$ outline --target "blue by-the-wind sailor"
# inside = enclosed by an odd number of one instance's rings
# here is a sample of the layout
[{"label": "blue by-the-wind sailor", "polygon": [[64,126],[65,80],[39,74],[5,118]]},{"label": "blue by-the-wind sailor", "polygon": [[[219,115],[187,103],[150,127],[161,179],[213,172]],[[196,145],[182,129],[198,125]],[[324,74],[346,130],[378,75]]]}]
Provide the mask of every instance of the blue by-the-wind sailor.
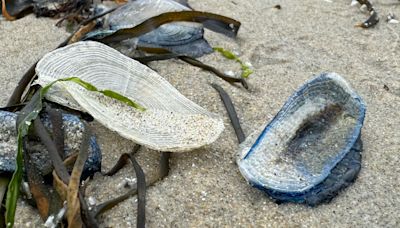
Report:
[{"label": "blue by-the-wind sailor", "polygon": [[335,196],[339,190],[346,186],[355,179],[361,167],[360,163],[362,146],[360,137],[366,109],[364,102],[342,77],[334,73],[325,73],[307,82],[291,96],[273,120],[259,131],[248,137],[242,145],[237,158],[237,163],[242,174],[250,184],[268,193],[271,197],[281,201],[301,202],[313,205],[329,200]]},{"label": "blue by-the-wind sailor", "polygon": [[[17,114],[15,113],[4,111],[0,111],[0,173],[10,173],[14,172],[17,147],[17,135],[16,124]],[[69,114],[62,114],[64,137],[64,155],[66,157],[79,152],[82,140],[83,132],[85,127],[82,121],[77,116]],[[30,152],[32,156],[32,161],[35,163],[42,175],[48,175],[52,170],[52,166],[50,158],[44,145],[37,140],[29,139],[27,144],[27,148]],[[89,152],[87,161],[86,161],[82,175],[82,180],[93,174],[101,170],[101,161],[102,155],[98,144],[94,135],[92,135],[89,142]],[[44,122],[45,126],[50,133],[52,132],[51,124],[48,117],[42,116],[41,118]]]},{"label": "blue by-the-wind sailor", "polygon": [[[125,45],[137,45],[145,47],[158,48],[163,48],[175,53],[188,55],[194,57],[198,57],[212,52],[213,51],[211,47],[203,37],[204,30],[202,24],[191,22],[171,22],[163,25],[152,31],[132,40],[132,42],[124,42]],[[134,1],[130,1],[110,14],[104,23],[102,27],[86,35],[85,39],[100,38],[111,34],[121,29],[132,28],[150,18],[168,12],[191,11],[192,9],[173,0],[138,0]],[[106,10],[107,9],[102,9],[99,13]]]}]

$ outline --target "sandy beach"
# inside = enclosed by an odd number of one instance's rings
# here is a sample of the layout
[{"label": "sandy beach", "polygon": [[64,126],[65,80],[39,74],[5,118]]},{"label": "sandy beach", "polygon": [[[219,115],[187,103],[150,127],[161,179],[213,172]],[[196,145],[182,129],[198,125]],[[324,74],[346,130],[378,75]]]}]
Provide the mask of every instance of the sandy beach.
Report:
[{"label": "sandy beach", "polygon": [[[364,21],[368,16],[356,7],[350,7],[350,1],[306,0],[267,1],[223,0],[219,1],[206,0],[202,1],[189,1],[194,9],[222,14],[240,20],[242,24],[236,41],[206,30],[205,35],[211,46],[219,46],[239,53],[241,59],[252,64],[255,71],[248,80],[250,91],[238,86],[232,86],[214,75],[177,60],[153,62],[149,65],[164,77],[184,95],[207,110],[223,116],[226,128],[218,140],[210,146],[190,152],[172,154],[170,162],[171,168],[169,176],[148,188],[146,209],[147,227],[400,227],[400,221],[400,59],[400,24],[389,24],[384,20],[389,11],[400,17],[400,2],[396,0],[375,0],[374,5],[382,19],[377,26],[368,30],[354,27],[356,23]],[[235,161],[239,146],[234,132],[218,94],[209,84],[214,82],[222,86],[231,96],[246,135],[263,126],[273,118],[290,95],[307,80],[323,72],[336,72],[345,78],[365,101],[367,109],[362,135],[364,147],[361,172],[355,183],[343,191],[329,203],[314,207],[290,203],[277,205],[262,192],[248,185],[240,173]],[[1,92],[0,105],[4,106],[8,98],[25,71],[36,61],[63,41],[68,35],[64,28],[57,28],[54,20],[30,16],[11,22],[0,20],[0,84]],[[86,195],[91,196],[99,203],[128,191],[119,184],[127,178],[135,178],[132,166],[128,166],[112,177],[97,175],[88,184]],[[117,160],[120,154],[131,151],[134,144],[95,122],[91,124],[97,135],[103,152],[103,170],[109,170]],[[103,215],[99,220],[102,227],[136,227],[136,197],[132,197]],[[39,227],[43,224],[36,210],[21,199],[17,210],[16,227]],[[143,149],[136,156],[148,177],[157,174],[159,152]],[[223,70],[230,70],[240,74],[240,67],[237,63],[224,59],[218,52],[199,58],[204,62]],[[281,11],[272,7],[281,4]]]}]

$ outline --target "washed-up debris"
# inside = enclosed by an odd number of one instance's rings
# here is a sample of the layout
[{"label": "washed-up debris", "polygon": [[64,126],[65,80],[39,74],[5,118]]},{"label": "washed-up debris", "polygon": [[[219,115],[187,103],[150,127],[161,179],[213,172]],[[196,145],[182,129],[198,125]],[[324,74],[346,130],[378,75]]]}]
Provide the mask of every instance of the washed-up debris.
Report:
[{"label": "washed-up debris", "polygon": [[134,59],[144,64],[148,64],[149,62],[156,61],[166,60],[170,59],[175,58],[179,59],[193,66],[195,66],[207,71],[214,73],[214,74],[227,82],[232,83],[230,84],[237,83],[241,83],[243,87],[247,89],[249,88],[245,78],[241,77],[242,78],[234,77],[234,75],[230,75],[225,72],[222,72],[214,67],[206,64],[202,62],[197,59],[187,56],[183,55],[179,55],[171,53],[166,53],[168,54],[163,54],[141,57],[135,57]]},{"label": "washed-up debris", "polygon": [[387,91],[391,90],[389,88],[385,83],[383,87],[386,91]]},{"label": "washed-up debris", "polygon": [[281,10],[282,9],[281,5],[278,4],[274,6],[272,7],[278,10]]},{"label": "washed-up debris", "polygon": [[[136,43],[140,46],[148,47],[165,48],[172,52],[179,54],[187,54],[195,57],[213,52],[212,51],[211,47],[203,37],[203,27],[201,24],[188,22],[184,23],[180,22],[181,23],[168,23],[160,26],[152,31],[138,37]],[[101,29],[88,34],[88,38],[94,38],[110,34],[122,29],[133,28],[146,20],[164,13],[182,11],[191,11],[191,9],[173,0],[139,0],[129,2],[109,15],[108,20],[104,22],[106,30]]]},{"label": "washed-up debris", "polygon": [[[18,133],[17,140],[16,167],[8,187],[5,219],[8,227],[12,227],[15,219],[16,205],[23,176],[23,167],[25,162],[26,171],[32,194],[35,198],[38,205],[39,212],[45,221],[50,214],[50,207],[58,206],[53,201],[60,201],[60,198],[68,203],[70,209],[67,217],[70,223],[79,226],[83,223],[90,227],[98,227],[94,218],[88,211],[88,207],[81,192],[79,191],[80,181],[88,155],[88,151],[91,137],[90,129],[85,125],[81,144],[79,154],[66,159],[63,163],[62,159],[64,144],[64,139],[62,127],[62,116],[60,112],[48,108],[52,123],[54,138],[50,136],[45,126],[39,117],[39,115],[43,110],[44,105],[43,101],[44,97],[49,91],[54,84],[68,81],[73,82],[86,89],[93,92],[97,92],[126,104],[135,108],[139,106],[136,103],[128,98],[116,92],[109,90],[99,90],[94,86],[87,82],[75,77],[56,79],[55,80],[36,91],[29,101],[22,109],[18,115],[16,123]],[[54,192],[43,186],[44,182],[37,168],[31,160],[31,156],[25,142],[26,137],[30,134],[32,124],[35,135],[38,136],[46,147],[54,169],[52,174],[54,183],[54,187],[59,195],[55,196]],[[74,166],[70,175],[66,166],[71,163]],[[80,215],[82,211],[82,218]]]},{"label": "washed-up debris", "polygon": [[[15,172],[15,163],[17,147],[17,131],[16,127],[17,114],[0,110],[0,146],[2,150],[0,154],[0,174],[11,173]],[[65,146],[63,149],[62,157],[65,158],[78,153],[81,145],[84,126],[81,120],[76,116],[68,114],[64,114],[62,118],[62,127],[64,130],[64,138]],[[32,137],[26,144],[30,154],[32,157],[32,162],[38,167],[41,174],[46,175],[51,174],[53,169],[52,164],[45,146],[36,139]],[[86,162],[82,177],[84,179],[92,175],[96,172],[100,171],[101,165],[101,152],[96,140],[96,136],[91,136],[90,140],[89,155],[88,159]],[[48,116],[41,116],[47,130],[51,133],[53,128]]]},{"label": "washed-up debris", "polygon": [[377,12],[369,0],[353,0],[351,4],[351,5],[355,5],[358,3],[363,7],[365,6],[369,14],[369,17],[365,22],[357,24],[356,27],[367,28],[369,28],[375,26],[379,21],[379,17]]},{"label": "washed-up debris", "polygon": [[205,12],[192,11],[192,9],[172,0],[136,0],[128,3],[111,13],[108,18],[101,22],[102,27],[86,35],[86,39],[98,40],[107,43],[120,41],[128,39],[132,41],[124,41],[130,46],[136,46],[148,48],[161,48],[177,54],[183,54],[194,57],[198,57],[213,52],[207,41],[203,37],[203,26],[212,30],[232,37],[236,36],[240,23],[232,19],[218,15]]},{"label": "washed-up debris", "polygon": [[97,42],[90,41],[86,42],[79,42],[56,50],[44,56],[37,65],[36,70],[39,77],[37,83],[44,85],[57,79],[73,75],[92,84],[100,89],[111,89],[137,102],[146,108],[146,112],[141,112],[123,104],[107,98],[99,94],[94,94],[69,83],[61,83],[52,87],[46,97],[50,100],[75,109],[84,110],[105,126],[126,138],[152,149],[171,152],[186,151],[207,145],[215,141],[223,130],[223,123],[221,118],[207,111],[186,98],[164,79],[149,68],[123,55],[114,49]]},{"label": "washed-up debris", "polygon": [[146,219],[145,207],[146,201],[145,194],[146,196],[146,187],[151,185],[155,183],[156,181],[161,180],[164,176],[168,175],[169,167],[169,152],[162,152],[161,156],[160,165],[160,176],[158,176],[154,179],[146,180],[144,173],[140,166],[134,157],[134,155],[141,147],[140,145],[136,145],[131,153],[125,153],[121,155],[118,161],[114,167],[108,172],[103,175],[111,176],[118,172],[122,168],[130,161],[134,168],[137,179],[137,185],[130,190],[126,193],[113,199],[107,201],[97,205],[92,211],[92,215],[96,217],[101,214],[117,205],[119,203],[125,200],[133,195],[138,194],[137,215],[137,228],[144,228]]},{"label": "washed-up debris", "polygon": [[[101,112],[96,112],[96,102],[104,107],[108,106],[110,102],[117,105],[108,110],[115,108],[128,115],[135,114],[137,122],[126,124],[121,122],[113,125],[111,129],[124,128],[121,132],[125,132],[131,140],[130,128],[139,122],[145,123],[138,134],[143,135],[141,143],[151,148],[168,151],[187,151],[211,143],[217,138],[223,129],[222,120],[214,114],[208,112],[185,98],[157,74],[149,69],[123,56],[115,50],[95,42],[85,42],[91,47],[97,47],[97,51],[91,52],[90,48],[81,50],[83,62],[86,55],[94,54],[94,58],[103,58],[105,52],[111,51],[114,58],[101,69],[108,69],[96,79],[85,73],[82,69],[86,67],[82,61],[67,63],[64,67],[68,68],[67,64],[73,64],[82,75],[61,68],[61,75],[58,67],[54,72],[51,64],[65,63],[74,58],[64,58],[59,56],[73,54],[70,50],[79,49],[84,41],[48,54],[47,61],[43,60],[33,65],[21,80],[9,101],[10,106],[4,109],[16,111],[23,107],[28,116],[22,115],[21,119],[26,119],[18,124],[18,137],[17,168],[9,185],[6,206],[7,210],[6,219],[9,224],[13,225],[16,203],[19,193],[19,187],[22,180],[22,166],[29,172],[26,178],[42,219],[50,224],[56,224],[63,221],[56,216],[63,208],[62,202],[66,201],[68,205],[66,215],[69,224],[79,226],[83,224],[89,227],[98,227],[95,217],[124,200],[137,193],[139,194],[138,227],[144,227],[145,219],[145,188],[168,174],[169,166],[169,152],[162,152],[160,162],[160,173],[155,177],[150,177],[149,181],[144,181],[144,177],[138,177],[138,184],[124,195],[97,205],[91,213],[79,188],[79,181],[81,176],[85,177],[83,172],[82,161],[86,156],[83,143],[78,156],[74,155],[63,162],[57,151],[60,143],[57,136],[53,141],[41,121],[35,118],[42,108],[41,100],[45,94],[52,102],[59,103],[69,110],[91,110],[104,122],[110,123],[114,121],[115,113],[108,113],[104,116]],[[166,23],[177,21],[193,21],[202,23],[206,27],[230,36],[236,36],[240,23],[231,19],[210,13],[189,11],[162,14],[143,22],[139,27],[119,30],[108,38],[134,37],[145,34]],[[37,134],[49,152],[50,159],[55,169],[53,173],[53,186],[44,185],[44,180],[36,166],[31,161],[36,159],[22,142],[32,123]],[[93,20],[103,16],[115,9],[113,9],[81,22],[81,27],[58,47],[62,47],[69,43],[74,43],[92,29],[94,25]],[[177,55],[182,60],[211,71],[218,73],[216,69],[208,66],[195,59],[185,55]],[[37,90],[35,85],[28,90],[24,98],[20,98],[35,75],[35,67],[40,79],[36,81],[45,88]],[[113,84],[105,80],[104,74],[117,76],[121,79],[126,79],[126,84]],[[247,87],[244,79],[228,78],[220,72],[220,77],[231,82],[241,82]],[[124,96],[128,90],[142,98],[133,103],[129,96]],[[128,68],[140,76],[134,79],[130,77],[132,72],[117,71],[126,68],[127,61]],[[90,78],[95,81],[94,85],[87,83],[76,77],[69,76],[82,76],[85,80]],[[140,173],[140,166],[136,163],[134,165],[136,173]],[[70,175],[66,168],[74,165],[73,171]],[[146,111],[133,110],[132,106],[139,109],[146,106]],[[61,125],[52,130],[60,132]],[[148,46],[138,46],[142,49],[153,48]],[[134,159],[131,154],[128,159],[134,163]],[[92,69],[98,68],[95,62],[90,62],[95,64]],[[150,89],[142,90],[151,84]],[[112,82],[121,81],[111,78]],[[151,147],[152,140],[157,142]],[[93,91],[103,95],[94,95]],[[23,155],[25,164],[21,163]],[[69,81],[80,85],[72,85]],[[115,67],[110,66],[119,62]],[[108,91],[109,86],[114,87]]]},{"label": "washed-up debris", "polygon": [[241,143],[245,140],[245,136],[240,124],[236,111],[232,102],[229,96],[224,89],[220,86],[216,84],[212,84],[212,87],[217,90],[224,104],[226,109],[232,125],[234,129],[239,142],[240,143]]},{"label": "washed-up debris", "polygon": [[233,60],[240,64],[241,66],[242,71],[241,76],[243,78],[248,78],[253,72],[253,70],[251,70],[249,64],[243,63],[242,60],[233,53],[220,47],[216,47],[212,48],[216,51],[217,51],[222,54],[225,58]]},{"label": "washed-up debris", "polygon": [[365,106],[361,98],[351,88],[343,78],[334,73],[327,73],[315,78],[309,81],[293,94],[272,121],[261,130],[250,135],[242,145],[237,158],[237,163],[242,174],[251,185],[265,192],[278,201],[287,201],[303,203],[314,205],[329,200],[335,196],[339,190],[350,184],[356,177],[360,168],[361,152],[362,148],[360,135],[365,113]]},{"label": "washed-up debris", "polygon": [[389,13],[387,16],[386,21],[391,24],[398,24],[399,22],[396,18],[396,17],[393,13]]},{"label": "washed-up debris", "polygon": [[8,20],[14,20],[22,17],[30,13],[35,13],[36,16],[40,17],[44,17],[61,18],[58,24],[65,20],[65,19],[71,22],[75,22],[79,23],[90,16],[90,8],[93,1],[87,0],[2,0],[2,13],[4,17]]}]

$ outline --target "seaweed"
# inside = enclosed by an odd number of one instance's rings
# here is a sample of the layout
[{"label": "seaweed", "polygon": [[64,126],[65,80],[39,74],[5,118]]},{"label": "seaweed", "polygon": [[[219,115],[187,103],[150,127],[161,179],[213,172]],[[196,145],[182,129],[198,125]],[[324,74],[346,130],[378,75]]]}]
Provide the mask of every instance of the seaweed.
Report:
[{"label": "seaweed", "polygon": [[166,23],[181,21],[194,22],[202,23],[205,27],[215,32],[220,33],[232,38],[236,36],[240,27],[241,23],[231,18],[212,13],[196,11],[182,11],[178,12],[167,12],[151,18],[132,28],[128,28],[119,30],[104,37],[100,38],[94,39],[104,43],[108,43],[117,42],[136,37],[140,36],[153,30]]},{"label": "seaweed", "polygon": [[216,84],[211,84],[214,89],[218,92],[224,105],[226,109],[232,125],[234,129],[239,143],[242,143],[245,139],[246,138],[244,133],[241,127],[240,122],[237,116],[237,114],[231,99],[224,89],[220,86]]},{"label": "seaweed", "polygon": [[236,55],[229,51],[224,49],[225,48],[219,47],[214,47],[213,49],[218,52],[222,54],[225,58],[233,60],[239,63],[241,66],[242,71],[241,76],[243,78],[248,78],[253,72],[254,71],[250,69],[250,67],[245,64],[241,61],[239,57],[236,56]]},{"label": "seaweed", "polygon": [[141,147],[140,145],[136,145],[131,153],[125,153],[121,155],[117,162],[111,170],[102,174],[105,176],[112,176],[125,166],[128,162],[130,160],[133,166],[138,180],[136,186],[133,186],[129,191],[122,195],[121,195],[97,205],[92,211],[93,217],[96,217],[132,196],[138,194],[138,206],[137,223],[137,227],[145,227],[145,206],[146,202],[145,198],[146,188],[151,185],[167,176],[169,172],[169,164],[170,152],[161,152],[160,163],[160,167],[159,171],[158,176],[151,178],[147,182],[143,171],[135,159],[134,155]]},{"label": "seaweed", "polygon": [[[69,203],[66,217],[70,226],[98,227],[96,220],[97,216],[133,195],[138,194],[138,212],[137,227],[144,227],[146,219],[145,210],[146,198],[145,200],[146,188],[168,175],[170,152],[161,152],[159,173],[147,181],[143,171],[135,159],[134,154],[141,146],[136,146],[132,153],[122,155],[115,166],[106,175],[112,175],[130,161],[134,168],[138,181],[137,185],[124,194],[96,206],[93,210],[89,210],[85,200],[83,192],[80,188],[80,179],[82,171],[82,163],[87,155],[87,132],[79,154],[63,161],[64,157],[60,152],[64,146],[64,138],[59,119],[59,113],[52,109],[46,103],[46,109],[52,122],[54,135],[50,137],[38,116],[44,107],[44,96],[53,84],[62,81],[71,81],[83,87],[87,90],[101,93],[144,112],[145,108],[124,96],[109,90],[99,90],[92,85],[74,77],[57,80],[42,88],[28,87],[35,78],[36,62],[26,73],[20,81],[9,100],[7,109],[15,111],[22,109],[17,121],[18,129],[18,135],[17,168],[8,186],[6,220],[8,227],[13,227],[16,204],[22,179],[22,167],[25,163],[25,169],[31,171],[27,178],[42,219],[49,218],[51,214],[60,213],[66,210],[66,206],[60,203],[65,200]],[[136,37],[153,30],[165,23],[180,21],[186,21],[202,23],[206,28],[233,38],[237,36],[240,26],[240,22],[230,18],[206,12],[191,11],[165,13],[154,17],[133,28],[120,30],[109,36],[98,40],[105,43],[116,42],[129,38]],[[58,48],[81,40],[84,35],[93,29],[96,24],[95,20],[115,10],[115,8],[96,16],[87,19],[89,6],[87,0],[68,0],[59,5],[55,10],[33,6],[32,10],[39,16],[56,17],[61,18],[57,25],[66,20],[79,23],[78,29],[58,46]],[[43,177],[39,175],[35,167],[29,162],[31,158],[27,149],[24,145],[25,137],[32,133],[32,125],[34,134],[41,139],[49,152],[54,167],[53,176],[53,187],[56,191],[52,192],[43,185]],[[173,54],[166,50],[164,54],[146,58],[142,58],[142,62],[146,62],[164,59],[175,58],[213,73],[224,80],[233,83],[240,82],[244,87],[248,88],[245,78],[253,72],[237,58],[237,62],[241,63],[243,72],[241,78],[231,77],[208,65],[194,58],[182,55]],[[68,172],[66,166],[76,161],[71,176]],[[55,225],[63,219],[56,216]],[[7,9],[3,3],[3,16]],[[178,1],[182,4],[188,5],[186,1]],[[27,88],[29,88],[24,97],[22,97]]]},{"label": "seaweed", "polygon": [[148,52],[155,53],[159,54],[160,55],[156,55],[141,57],[136,57],[132,58],[144,64],[148,64],[149,62],[156,61],[166,60],[170,59],[175,58],[179,59],[191,65],[213,73],[225,81],[231,84],[236,83],[241,83],[244,88],[247,89],[249,88],[245,78],[238,78],[232,77],[222,72],[216,68],[207,64],[204,63],[199,60],[189,56],[171,53],[167,50],[159,48],[156,49],[152,48],[147,48],[138,47],[139,50],[143,50]]}]

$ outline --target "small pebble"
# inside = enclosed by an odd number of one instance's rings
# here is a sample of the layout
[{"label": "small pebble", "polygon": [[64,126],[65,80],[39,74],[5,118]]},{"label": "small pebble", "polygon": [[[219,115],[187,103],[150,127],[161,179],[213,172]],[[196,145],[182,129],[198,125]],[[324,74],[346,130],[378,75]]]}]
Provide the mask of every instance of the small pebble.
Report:
[{"label": "small pebble", "polygon": [[225,74],[229,76],[234,77],[235,75],[235,73],[233,71],[229,70],[228,71],[224,71],[224,75]]},{"label": "small pebble", "polygon": [[88,196],[88,202],[90,206],[95,206],[97,203],[96,199],[94,197],[90,196],[89,198]]}]

